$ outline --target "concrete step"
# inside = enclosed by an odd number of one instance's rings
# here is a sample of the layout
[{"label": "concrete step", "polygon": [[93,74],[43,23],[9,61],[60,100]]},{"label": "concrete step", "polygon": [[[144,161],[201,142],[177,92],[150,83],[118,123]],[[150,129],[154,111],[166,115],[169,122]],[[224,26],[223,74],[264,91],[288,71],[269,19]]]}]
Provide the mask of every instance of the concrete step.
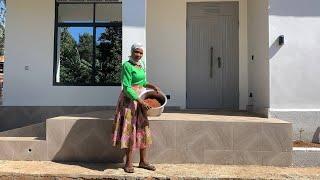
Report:
[{"label": "concrete step", "polygon": [[43,123],[38,123],[27,126],[21,127],[22,128],[17,128],[0,132],[0,137],[32,137],[30,136],[39,137],[44,137],[46,133],[45,134],[46,129],[46,125],[45,122],[41,122]]},{"label": "concrete step", "polygon": [[[270,119],[252,116],[245,113],[225,113],[193,112],[171,112],[165,113],[156,118],[150,118],[150,125],[153,139],[153,143],[149,152],[150,161],[156,163],[197,163],[230,165],[261,165],[290,166],[292,162],[292,124],[287,122],[276,119]],[[47,120],[48,159],[58,161],[78,161],[101,162],[122,162],[123,152],[111,146],[111,135],[114,111],[102,111],[90,113],[58,117]],[[135,163],[140,159],[135,155]]]},{"label": "concrete step", "polygon": [[[170,163],[174,164],[187,163],[199,163],[225,165],[259,165],[290,166],[292,163],[292,124],[287,122],[276,119],[270,119],[258,117],[245,113],[201,111],[180,111],[176,112],[167,112],[156,118],[150,118],[150,124],[153,143],[149,150],[150,161],[154,163]],[[106,111],[108,110],[81,114],[76,114],[52,118],[46,120],[46,137],[0,137],[0,159],[5,160],[39,160],[100,162],[119,163],[123,162],[124,152],[112,146],[111,137],[114,111]],[[135,156],[134,161],[138,162],[138,156]]]},{"label": "concrete step", "polygon": [[44,137],[0,137],[0,160],[47,160],[47,142]]},{"label": "concrete step", "polygon": [[320,148],[310,147],[294,147],[293,150],[293,165],[299,167],[320,167]]}]

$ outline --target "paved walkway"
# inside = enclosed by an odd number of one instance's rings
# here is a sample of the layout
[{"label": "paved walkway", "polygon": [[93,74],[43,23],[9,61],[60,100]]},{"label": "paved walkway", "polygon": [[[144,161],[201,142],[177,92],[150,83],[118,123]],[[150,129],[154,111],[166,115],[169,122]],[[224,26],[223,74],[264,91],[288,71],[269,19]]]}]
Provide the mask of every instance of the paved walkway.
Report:
[{"label": "paved walkway", "polygon": [[125,174],[121,164],[103,164],[81,163],[60,163],[45,161],[38,162],[36,161],[0,161],[0,179],[79,179],[154,179],[152,178],[159,179],[320,179],[320,168],[290,168],[272,167],[250,166],[226,166],[208,165],[182,164],[184,165],[160,164],[156,165],[158,171],[152,172],[137,168],[135,168],[135,174]]}]

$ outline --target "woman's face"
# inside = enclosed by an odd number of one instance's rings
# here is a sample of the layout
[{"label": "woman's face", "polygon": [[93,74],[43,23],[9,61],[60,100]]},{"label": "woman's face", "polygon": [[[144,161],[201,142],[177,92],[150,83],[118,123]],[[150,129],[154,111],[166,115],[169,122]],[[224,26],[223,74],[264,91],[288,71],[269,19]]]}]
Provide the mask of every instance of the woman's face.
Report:
[{"label": "woman's face", "polygon": [[139,48],[135,49],[132,53],[132,58],[136,61],[138,61],[142,58],[143,54],[143,50]]}]

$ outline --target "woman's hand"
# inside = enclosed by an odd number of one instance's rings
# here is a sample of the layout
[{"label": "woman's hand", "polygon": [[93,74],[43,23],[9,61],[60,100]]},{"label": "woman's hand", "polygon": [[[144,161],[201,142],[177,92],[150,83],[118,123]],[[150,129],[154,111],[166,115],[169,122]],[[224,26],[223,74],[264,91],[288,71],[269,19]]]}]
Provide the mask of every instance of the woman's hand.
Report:
[{"label": "woman's hand", "polygon": [[152,84],[151,89],[152,89],[158,93],[162,90],[157,86],[153,85]]},{"label": "woman's hand", "polygon": [[158,93],[161,91],[159,87],[155,86],[154,88],[154,92],[155,91]]},{"label": "woman's hand", "polygon": [[147,103],[144,103],[143,105],[146,110],[147,110],[151,109],[151,105],[150,107]]},{"label": "woman's hand", "polygon": [[153,84],[149,83],[148,83],[146,87],[152,89],[158,93],[162,90],[157,86]]}]

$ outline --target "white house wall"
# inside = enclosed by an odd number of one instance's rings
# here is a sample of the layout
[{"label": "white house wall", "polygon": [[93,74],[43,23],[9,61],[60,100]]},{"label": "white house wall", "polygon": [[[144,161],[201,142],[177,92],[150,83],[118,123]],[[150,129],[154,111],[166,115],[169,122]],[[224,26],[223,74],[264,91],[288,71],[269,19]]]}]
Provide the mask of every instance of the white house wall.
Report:
[{"label": "white house wall", "polygon": [[[123,59],[124,61],[128,60],[128,56],[131,55],[131,45],[134,43],[141,43],[145,48],[146,44],[146,16],[147,0],[122,0],[122,7],[123,15],[122,13],[123,21],[123,30],[122,28],[123,33],[122,54]],[[144,52],[143,60],[144,62],[146,57],[147,53],[148,52]]]},{"label": "white house wall", "polygon": [[[53,74],[54,30],[54,14],[55,6],[53,0],[30,0],[26,1],[16,0],[11,0],[7,2],[8,9],[6,29],[6,56],[4,90],[4,106],[106,106],[114,106],[117,100],[121,87],[75,87],[53,86]],[[25,66],[29,66],[29,70],[25,70]]]},{"label": "white house wall", "polygon": [[148,79],[161,87],[166,94],[170,94],[171,98],[169,101],[169,105],[174,106],[178,106],[184,108],[186,103],[185,101],[186,95],[186,4],[184,0],[148,0],[147,13],[147,53],[148,75]]},{"label": "white house wall", "polygon": [[[4,106],[115,106],[121,87],[94,87],[53,86],[54,18],[54,0],[30,0],[26,1],[16,0],[8,0],[6,56],[4,91]],[[123,54],[124,60],[129,55],[130,49],[129,45],[136,41],[141,42],[147,46],[147,51],[146,55],[148,70],[147,68],[149,81],[154,82],[160,86],[166,94],[171,94],[171,99],[168,105],[173,106],[185,107],[186,81],[186,2],[199,2],[201,1],[179,0],[172,1],[166,0],[148,0],[146,5],[144,0],[135,1],[130,5],[130,0],[124,1],[123,13],[128,15],[123,16],[124,25],[123,28]],[[247,104],[248,90],[247,24],[247,0],[240,0],[240,45],[240,61],[239,81],[240,87],[240,109],[245,109]],[[141,6],[147,6],[147,15],[143,10],[138,13],[133,10],[138,1]],[[147,29],[145,33],[145,20],[142,16],[147,16]],[[25,66],[29,66],[29,70],[25,70]]]},{"label": "white house wall", "polygon": [[[184,109],[186,105],[186,41],[186,25],[187,3],[190,2],[197,2],[220,1],[218,0],[160,0],[148,0],[147,11],[147,51],[148,75],[149,80],[155,82],[163,89],[165,93],[171,95],[171,100],[169,101],[169,105],[174,106],[179,106]],[[240,32],[240,39],[239,43],[240,51],[239,57],[240,65],[239,75],[240,93],[240,109],[246,109],[248,101],[248,70],[247,31],[247,0],[239,0],[240,14]],[[238,1],[236,0],[228,0],[231,1]]]},{"label": "white house wall", "polygon": [[[320,109],[320,79],[320,53],[319,49],[320,35],[320,0],[314,0],[303,1],[295,0],[270,0],[270,46],[271,98],[271,110],[301,110]],[[278,35],[284,35],[285,39],[285,43],[282,47],[277,44]]]},{"label": "white house wall", "polygon": [[[303,1],[299,0],[270,0],[270,7],[269,11],[270,15],[270,35],[269,39],[270,53],[270,107],[269,116],[286,120],[293,123],[293,138],[316,142],[319,143],[320,131],[320,78],[320,53],[319,49],[320,35],[320,0],[314,0]],[[282,47],[278,45],[278,39],[279,35],[284,35],[285,43]]]},{"label": "white house wall", "polygon": [[[252,93],[252,97],[249,101],[249,105],[253,105],[255,111],[261,113],[266,114],[269,106],[269,72],[268,49],[268,0],[248,0],[248,51],[249,59],[248,57],[249,65],[249,93]],[[253,55],[253,60],[251,59]]]}]

